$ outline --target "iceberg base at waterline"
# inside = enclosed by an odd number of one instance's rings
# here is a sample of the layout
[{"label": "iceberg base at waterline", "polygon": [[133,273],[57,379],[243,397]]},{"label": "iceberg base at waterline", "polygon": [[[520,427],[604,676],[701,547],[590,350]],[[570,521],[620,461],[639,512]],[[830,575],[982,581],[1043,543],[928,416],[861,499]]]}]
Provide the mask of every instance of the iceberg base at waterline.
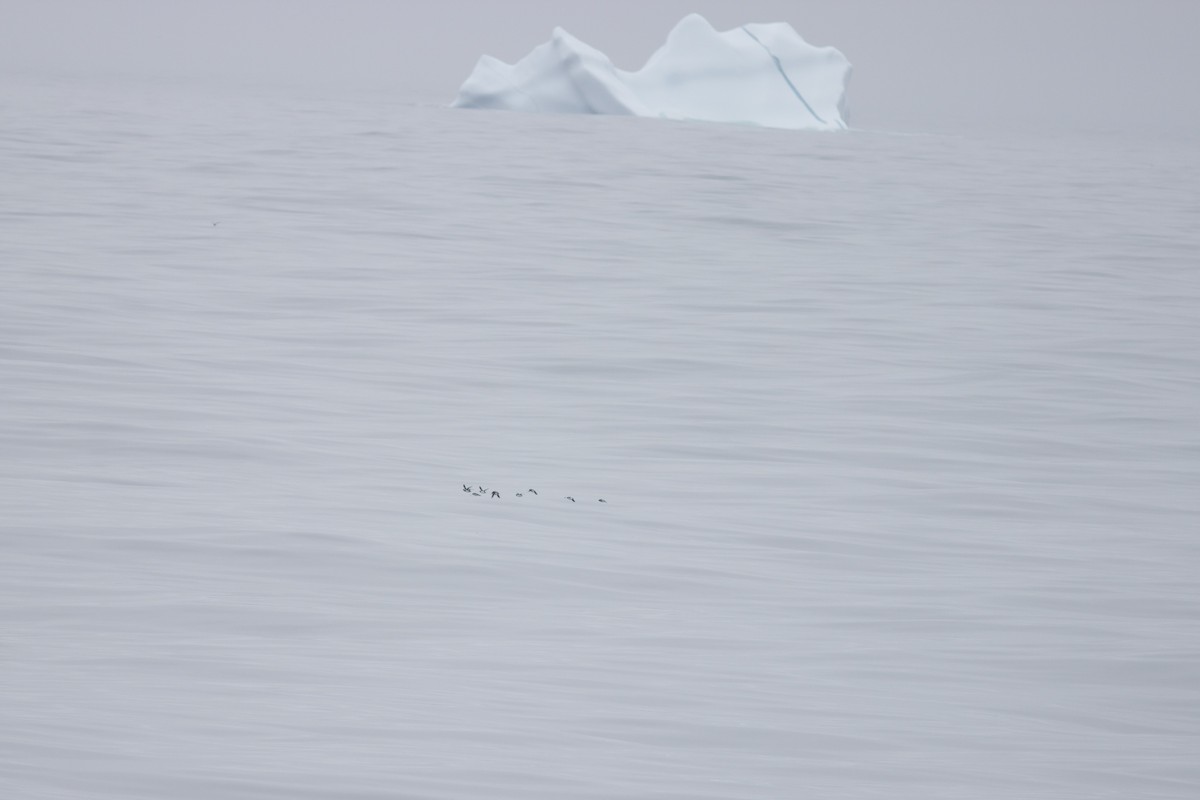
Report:
[{"label": "iceberg base at waterline", "polygon": [[453,107],[561,113],[610,114],[748,124],[787,129],[845,130],[845,90],[852,66],[837,48],[811,46],[787,23],[748,24],[723,32],[716,31],[702,16],[693,13],[676,25],[663,44],[639,71],[629,72],[615,68],[608,56],[557,27],[549,40],[512,65],[484,54],[461,89]]}]

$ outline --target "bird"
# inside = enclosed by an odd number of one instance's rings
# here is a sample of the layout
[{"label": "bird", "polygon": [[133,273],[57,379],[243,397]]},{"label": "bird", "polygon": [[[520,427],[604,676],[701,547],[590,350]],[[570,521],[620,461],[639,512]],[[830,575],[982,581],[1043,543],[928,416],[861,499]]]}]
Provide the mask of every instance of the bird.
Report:
[{"label": "bird", "polygon": [[567,499],[574,503],[575,502],[576,502],[575,498],[568,496],[566,496],[565,499]]},{"label": "bird", "polygon": [[514,495],[517,497],[522,497],[524,496],[523,493],[519,492],[518,492]]},{"label": "bird", "polygon": [[484,489],[484,488],[485,487],[479,486],[479,492],[484,493],[488,490]]},{"label": "bird", "polygon": [[467,492],[468,493],[472,491],[470,487],[468,485],[464,484],[463,485],[463,492]]},{"label": "bird", "polygon": [[481,496],[481,494],[477,492],[472,492],[472,496],[477,496],[475,497]]},{"label": "bird", "polygon": [[497,491],[493,490],[490,496],[494,498],[499,498],[501,494]]},{"label": "bird", "polygon": [[536,490],[532,489],[528,489],[527,491],[532,494],[535,495],[539,494],[538,493]]},{"label": "bird", "polygon": [[607,502],[605,499],[601,498],[597,501],[601,503],[605,503]]}]

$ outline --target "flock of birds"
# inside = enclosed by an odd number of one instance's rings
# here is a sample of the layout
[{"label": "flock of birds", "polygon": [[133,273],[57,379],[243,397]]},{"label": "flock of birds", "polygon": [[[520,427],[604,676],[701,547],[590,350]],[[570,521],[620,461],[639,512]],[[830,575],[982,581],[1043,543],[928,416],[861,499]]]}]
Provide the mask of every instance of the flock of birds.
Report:
[{"label": "flock of birds", "polygon": [[[473,487],[467,484],[463,484],[462,489],[463,493],[469,493],[473,496],[479,497],[502,498],[500,491],[486,489],[480,485]],[[527,495],[538,496],[539,493],[534,489],[528,489],[524,492],[516,492],[514,497],[521,498]],[[573,503],[577,502],[575,498],[571,496],[564,496],[564,499],[568,500]],[[598,503],[608,503],[604,498],[598,498]]]}]

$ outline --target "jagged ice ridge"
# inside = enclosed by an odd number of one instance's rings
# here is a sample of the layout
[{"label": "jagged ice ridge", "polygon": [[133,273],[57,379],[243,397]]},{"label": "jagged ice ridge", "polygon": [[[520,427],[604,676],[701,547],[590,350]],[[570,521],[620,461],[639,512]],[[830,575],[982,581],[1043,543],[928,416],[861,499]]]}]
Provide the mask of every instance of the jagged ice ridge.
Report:
[{"label": "jagged ice ridge", "polygon": [[557,27],[548,41],[513,65],[484,54],[454,100],[453,107],[563,113],[610,114],[750,124],[789,129],[841,130],[846,128],[846,86],[852,65],[837,48],[811,46],[787,23],[748,24],[720,33],[703,17],[693,13],[680,21],[640,71],[628,72],[615,68],[608,56]]}]

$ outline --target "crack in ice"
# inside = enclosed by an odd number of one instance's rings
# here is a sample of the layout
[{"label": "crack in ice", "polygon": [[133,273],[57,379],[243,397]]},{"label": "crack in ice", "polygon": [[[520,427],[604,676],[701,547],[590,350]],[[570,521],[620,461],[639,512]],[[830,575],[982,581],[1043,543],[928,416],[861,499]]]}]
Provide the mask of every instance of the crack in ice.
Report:
[{"label": "crack in ice", "polygon": [[783,78],[791,90],[813,117],[822,124],[829,124],[819,116],[803,96],[786,73],[780,59],[756,36],[745,26],[742,26],[741,29],[762,48],[774,62],[779,73]]}]

